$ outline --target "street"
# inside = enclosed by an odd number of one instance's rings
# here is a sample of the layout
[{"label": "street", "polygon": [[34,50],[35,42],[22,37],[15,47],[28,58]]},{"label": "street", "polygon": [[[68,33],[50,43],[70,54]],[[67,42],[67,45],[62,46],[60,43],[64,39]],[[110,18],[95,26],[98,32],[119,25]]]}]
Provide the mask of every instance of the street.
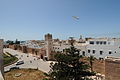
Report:
[{"label": "street", "polygon": [[24,64],[18,65],[17,66],[15,62],[14,64],[4,67],[4,71],[9,71],[11,67],[15,67],[16,66],[20,68],[28,68],[37,69],[37,68],[42,71],[47,73],[48,71],[49,73],[50,67],[49,66],[51,61],[43,61],[42,59],[38,59],[30,54],[23,53],[16,50],[14,50],[7,48],[8,49],[4,49],[4,53],[7,52],[8,52],[13,55],[17,55],[16,56],[19,60],[20,61],[24,61]]}]

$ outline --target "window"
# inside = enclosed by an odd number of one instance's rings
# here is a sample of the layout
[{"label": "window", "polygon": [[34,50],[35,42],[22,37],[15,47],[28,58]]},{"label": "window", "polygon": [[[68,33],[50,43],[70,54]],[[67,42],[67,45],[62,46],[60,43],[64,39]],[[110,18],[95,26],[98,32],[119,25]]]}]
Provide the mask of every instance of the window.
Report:
[{"label": "window", "polygon": [[65,49],[63,49],[63,52],[65,52]]},{"label": "window", "polygon": [[104,58],[99,57],[99,60],[104,60]]},{"label": "window", "polygon": [[83,56],[85,56],[85,51],[82,52]]},{"label": "window", "polygon": [[110,44],[110,42],[107,43]]},{"label": "window", "polygon": [[95,50],[93,50],[93,54],[95,54]]},{"label": "window", "polygon": [[90,53],[90,50],[88,50],[88,53]]},{"label": "window", "polygon": [[106,41],[102,42],[105,44],[106,44]]},{"label": "window", "polygon": [[94,41],[90,41],[90,44],[94,44]]},{"label": "window", "polygon": [[96,44],[99,44],[99,41],[97,41]]},{"label": "window", "polygon": [[102,46],[102,41],[100,43]]},{"label": "window", "polygon": [[103,53],[103,51],[100,51],[100,55],[104,54]]},{"label": "window", "polygon": [[112,54],[111,50],[110,52],[109,50],[109,54]]}]

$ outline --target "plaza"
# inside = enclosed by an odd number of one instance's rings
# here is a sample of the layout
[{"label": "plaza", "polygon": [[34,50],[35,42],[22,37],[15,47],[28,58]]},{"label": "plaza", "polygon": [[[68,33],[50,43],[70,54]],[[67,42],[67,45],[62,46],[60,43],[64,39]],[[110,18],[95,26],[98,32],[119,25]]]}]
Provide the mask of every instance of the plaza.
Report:
[{"label": "plaza", "polygon": [[[50,64],[51,61],[44,61],[41,59],[39,59],[30,54],[19,52],[18,51],[7,48],[3,50],[5,51],[3,52],[8,52],[12,54],[12,55],[16,55],[16,54],[19,56],[15,56],[20,60],[18,61],[24,61],[24,64],[20,65],[17,65],[17,67],[22,68],[27,68],[38,69],[42,71],[47,73],[48,71],[49,73],[50,67],[49,68]],[[5,67],[4,68],[5,71],[9,71],[11,67],[16,67],[16,63],[13,64]]]}]

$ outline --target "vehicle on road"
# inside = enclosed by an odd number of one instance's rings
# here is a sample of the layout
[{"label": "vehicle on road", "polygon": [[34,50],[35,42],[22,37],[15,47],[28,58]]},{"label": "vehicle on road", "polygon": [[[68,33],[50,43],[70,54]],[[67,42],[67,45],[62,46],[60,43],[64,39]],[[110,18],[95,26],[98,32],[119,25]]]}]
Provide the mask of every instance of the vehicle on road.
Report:
[{"label": "vehicle on road", "polygon": [[10,70],[15,69],[19,69],[19,67],[11,67]]},{"label": "vehicle on road", "polygon": [[15,64],[18,65],[24,64],[24,61],[20,61]]}]

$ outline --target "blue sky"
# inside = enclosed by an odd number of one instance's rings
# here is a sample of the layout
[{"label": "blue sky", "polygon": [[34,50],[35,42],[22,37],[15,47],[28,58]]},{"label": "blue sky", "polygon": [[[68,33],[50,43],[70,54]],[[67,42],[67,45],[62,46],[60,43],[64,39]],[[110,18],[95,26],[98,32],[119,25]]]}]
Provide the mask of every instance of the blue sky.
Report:
[{"label": "blue sky", "polygon": [[[115,34],[120,35],[120,0],[0,0],[0,36],[6,40],[8,39],[13,40],[17,39],[22,40],[36,39],[39,40],[44,39],[44,34],[48,33],[52,33],[54,38],[66,39],[70,36],[78,37],[78,39],[81,34],[84,36],[90,36],[92,37],[102,35],[111,34],[109,35]],[[72,16],[79,16],[80,18],[79,20],[75,20]]]}]

